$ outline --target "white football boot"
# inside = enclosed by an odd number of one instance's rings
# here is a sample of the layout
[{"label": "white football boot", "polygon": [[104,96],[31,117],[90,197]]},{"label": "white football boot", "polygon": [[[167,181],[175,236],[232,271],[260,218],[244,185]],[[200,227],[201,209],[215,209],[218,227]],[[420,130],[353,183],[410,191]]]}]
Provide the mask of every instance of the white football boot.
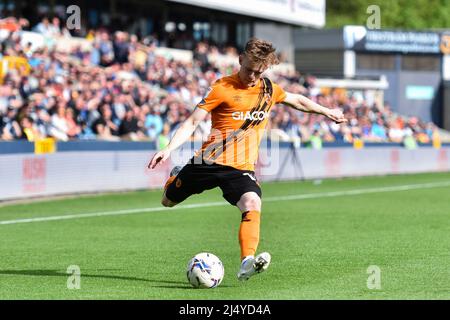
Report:
[{"label": "white football boot", "polygon": [[242,261],[240,269],[237,275],[238,279],[242,281],[247,280],[252,276],[256,274],[260,273],[264,271],[269,267],[271,260],[271,255],[267,252],[263,252],[256,256],[256,258],[253,256],[248,256]]}]

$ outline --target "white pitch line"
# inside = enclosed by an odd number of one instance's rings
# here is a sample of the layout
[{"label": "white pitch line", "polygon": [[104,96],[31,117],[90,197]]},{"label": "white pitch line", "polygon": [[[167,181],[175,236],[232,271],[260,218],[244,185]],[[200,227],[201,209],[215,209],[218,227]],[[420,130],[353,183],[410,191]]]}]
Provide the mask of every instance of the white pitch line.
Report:
[{"label": "white pitch line", "polygon": [[[230,205],[226,202],[208,202],[206,203],[191,204],[185,205],[180,205],[172,208],[158,207],[132,209],[128,209],[113,211],[98,212],[90,213],[74,214],[55,216],[42,217],[0,221],[0,225],[50,221],[64,220],[73,219],[93,217],[120,215],[136,214],[138,213],[162,211],[200,208],[218,206],[225,206]],[[405,191],[417,189],[426,189],[450,186],[450,181],[418,184],[373,188],[351,190],[317,193],[283,196],[271,197],[263,198],[263,202],[286,201],[308,199],[343,196],[348,196],[375,193],[399,191]]]}]

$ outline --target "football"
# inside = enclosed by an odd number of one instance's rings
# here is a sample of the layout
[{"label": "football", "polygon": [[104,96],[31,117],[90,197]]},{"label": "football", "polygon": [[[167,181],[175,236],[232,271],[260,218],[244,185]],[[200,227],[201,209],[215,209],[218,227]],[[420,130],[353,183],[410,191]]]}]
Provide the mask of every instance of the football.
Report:
[{"label": "football", "polygon": [[223,279],[224,275],[224,269],[223,264],[219,258],[215,254],[203,252],[195,255],[189,262],[187,268],[187,278],[190,284],[195,288],[214,288],[220,285]]}]

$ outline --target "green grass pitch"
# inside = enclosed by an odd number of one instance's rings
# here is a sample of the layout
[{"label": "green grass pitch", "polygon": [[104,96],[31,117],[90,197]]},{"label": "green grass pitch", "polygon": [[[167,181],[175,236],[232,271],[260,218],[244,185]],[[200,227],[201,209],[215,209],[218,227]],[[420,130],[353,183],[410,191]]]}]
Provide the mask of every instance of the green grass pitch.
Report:
[{"label": "green grass pitch", "polygon": [[[450,173],[354,178],[298,182],[263,183],[263,208],[259,251],[270,251],[273,262],[267,271],[242,283],[236,279],[239,263],[238,232],[241,215],[236,208],[226,204],[218,188],[190,198],[183,204],[204,204],[195,208],[168,209],[146,212],[139,209],[160,207],[161,190],[78,197],[22,204],[0,206],[0,299],[364,299],[450,299]],[[189,259],[195,254],[203,251],[212,252],[221,258],[225,267],[225,278],[218,288],[205,290],[193,289],[186,280],[185,268]],[[106,215],[21,223],[3,223],[22,219],[98,212]],[[81,289],[67,289],[67,269],[70,265],[79,265],[81,273]],[[369,289],[367,283],[369,275],[366,269],[374,264],[381,270],[381,289]],[[127,214],[108,215],[123,209]],[[308,195],[304,199],[295,195]]]}]

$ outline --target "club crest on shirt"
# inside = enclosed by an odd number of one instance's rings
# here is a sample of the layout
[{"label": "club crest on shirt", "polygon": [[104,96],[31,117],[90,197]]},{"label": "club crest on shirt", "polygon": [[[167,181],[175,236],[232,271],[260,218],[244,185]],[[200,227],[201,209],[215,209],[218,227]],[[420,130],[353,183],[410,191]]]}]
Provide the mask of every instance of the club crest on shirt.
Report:
[{"label": "club crest on shirt", "polygon": [[234,95],[233,97],[232,95],[232,100],[237,103],[243,102],[242,101],[242,97],[239,95]]},{"label": "club crest on shirt", "polygon": [[269,93],[265,93],[264,96],[264,100],[268,103],[266,104],[270,104],[272,99],[271,94]]}]

